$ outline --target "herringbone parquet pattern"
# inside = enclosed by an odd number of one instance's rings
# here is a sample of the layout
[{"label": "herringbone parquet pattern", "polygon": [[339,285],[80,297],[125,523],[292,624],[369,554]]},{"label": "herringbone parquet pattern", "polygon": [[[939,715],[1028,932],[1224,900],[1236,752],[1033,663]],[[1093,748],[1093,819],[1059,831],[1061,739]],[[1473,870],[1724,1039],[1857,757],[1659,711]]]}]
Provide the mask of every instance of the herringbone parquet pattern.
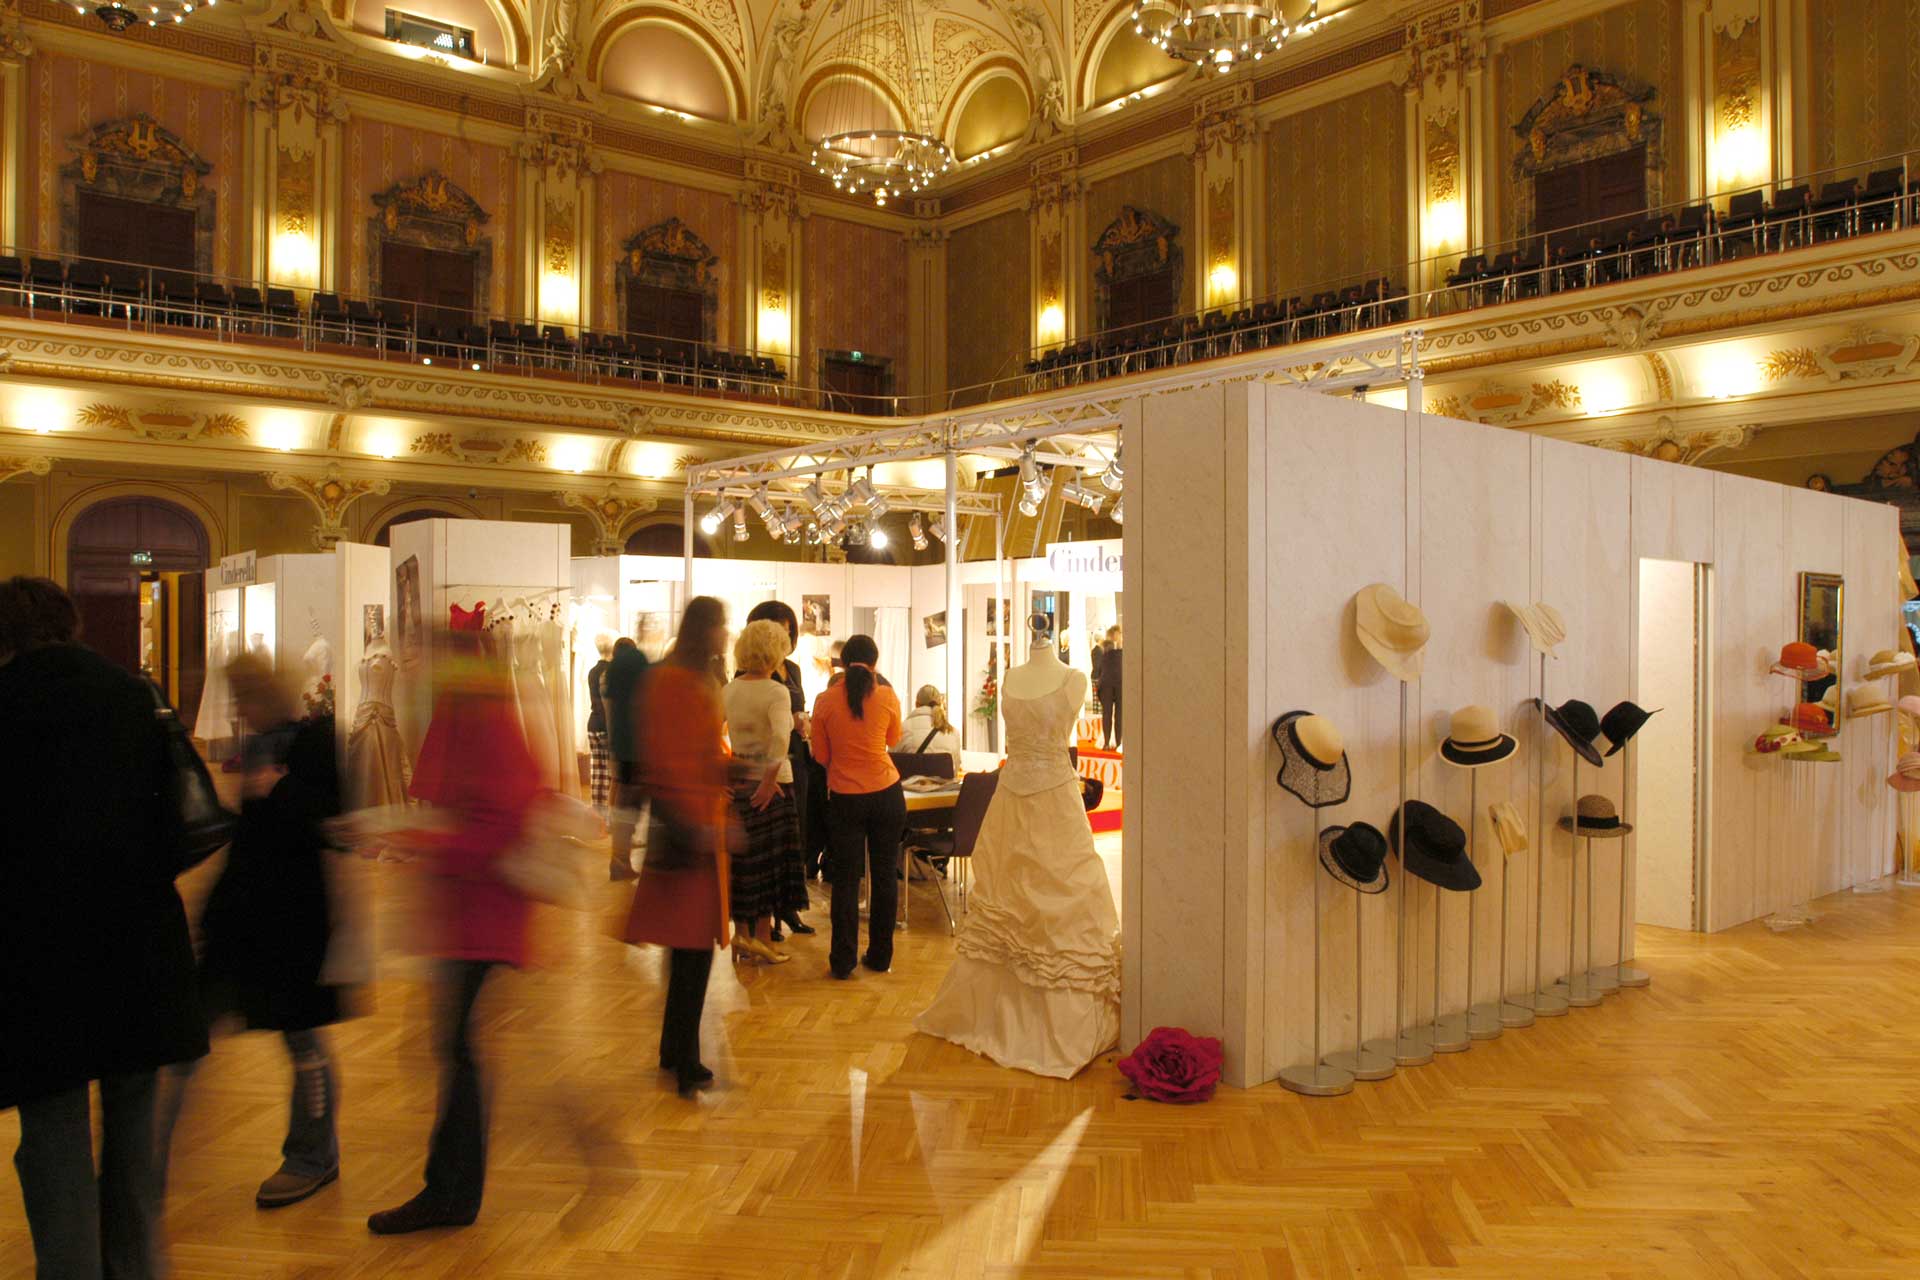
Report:
[{"label": "herringbone parquet pattern", "polygon": [[[287,1071],[274,1041],[258,1036],[221,1041],[182,1123],[168,1223],[177,1277],[651,1277],[1476,1277],[1917,1277],[1920,1260],[1920,891],[1824,899],[1812,928],[1777,936],[1755,925],[1713,938],[1644,931],[1640,956],[1656,983],[1332,1100],[1302,1100],[1272,1085],[1187,1109],[1130,1101],[1108,1060],[1068,1083],[1002,1071],[909,1029],[952,952],[942,921],[918,912],[893,974],[842,984],[823,979],[824,937],[798,940],[794,964],[721,978],[709,1007],[708,1056],[724,1087],[684,1103],[653,1070],[660,984],[657,961],[598,938],[586,919],[549,920],[549,965],[499,984],[483,1008],[496,1088],[490,1185],[481,1221],[465,1231],[386,1241],[368,1236],[363,1218],[416,1189],[434,1100],[424,989],[399,972],[380,983],[374,1012],[336,1032],[344,1078],[343,1179],[308,1203],[272,1214],[252,1208],[252,1187],[276,1165]],[[15,1183],[0,1178],[0,1278],[30,1276],[30,1256]],[[0,1150],[10,1150],[17,1126],[0,1116]]]}]

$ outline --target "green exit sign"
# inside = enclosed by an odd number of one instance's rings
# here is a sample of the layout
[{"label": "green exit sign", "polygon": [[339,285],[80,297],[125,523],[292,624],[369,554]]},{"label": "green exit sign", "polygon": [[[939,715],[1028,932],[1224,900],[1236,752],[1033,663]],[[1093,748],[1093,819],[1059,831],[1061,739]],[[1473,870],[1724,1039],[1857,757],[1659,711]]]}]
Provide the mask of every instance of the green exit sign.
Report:
[{"label": "green exit sign", "polygon": [[860,362],[864,360],[863,351],[855,350],[849,353],[851,361]]},{"label": "green exit sign", "polygon": [[153,562],[153,555],[151,551],[143,550],[138,550],[130,552],[130,561],[133,566],[150,566]]}]

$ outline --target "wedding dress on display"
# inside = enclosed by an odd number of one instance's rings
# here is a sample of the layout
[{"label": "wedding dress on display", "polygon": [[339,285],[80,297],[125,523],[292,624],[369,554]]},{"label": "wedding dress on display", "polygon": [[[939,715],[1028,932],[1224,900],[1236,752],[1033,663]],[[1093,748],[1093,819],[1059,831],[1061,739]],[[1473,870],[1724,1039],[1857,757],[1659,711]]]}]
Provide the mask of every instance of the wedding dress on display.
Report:
[{"label": "wedding dress on display", "polygon": [[360,662],[361,699],[356,709],[347,744],[346,760],[349,801],[357,808],[403,804],[407,800],[404,778],[404,753],[397,728],[392,701],[396,663],[387,645],[379,644]]},{"label": "wedding dress on display", "polygon": [[[1018,697],[1013,671],[1002,691],[1009,754],[973,851],[975,885],[953,965],[932,1004],[915,1021],[919,1030],[951,1041],[1009,1067],[1069,1079],[1115,1043],[1119,1029],[1120,964],[1119,925],[1105,865],[1097,854],[1066,744],[1084,697],[1085,674],[1068,671],[1036,645],[1032,668],[1050,663],[1064,672],[1048,693]],[[1038,684],[1051,677],[1040,670]]]},{"label": "wedding dress on display", "polygon": [[576,796],[580,795],[578,749],[575,737],[573,709],[565,667],[566,636],[564,627],[559,618],[559,607],[554,605],[548,618],[535,626],[541,656],[540,673],[546,689],[549,709],[554,725],[555,764],[558,782],[557,790],[564,794]]},{"label": "wedding dress on display", "polygon": [[513,682],[529,753],[538,769],[541,787],[550,790],[560,790],[554,711],[548,689],[541,672],[542,648],[536,624],[517,620],[510,632]]}]

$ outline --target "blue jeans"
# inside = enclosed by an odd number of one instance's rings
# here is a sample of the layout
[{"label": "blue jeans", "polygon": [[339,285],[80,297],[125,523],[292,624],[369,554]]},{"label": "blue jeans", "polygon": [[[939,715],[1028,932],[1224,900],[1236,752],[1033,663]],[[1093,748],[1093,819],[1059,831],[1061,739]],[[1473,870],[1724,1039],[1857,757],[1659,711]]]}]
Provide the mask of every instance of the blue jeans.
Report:
[{"label": "blue jeans", "polygon": [[101,1079],[103,1138],[100,1166],[96,1174],[92,1151],[89,1089],[85,1086],[20,1103],[21,1139],[14,1158],[35,1253],[39,1280],[150,1280],[159,1274],[153,1235],[159,1214],[160,1181],[154,1136],[156,1073],[149,1071]]}]

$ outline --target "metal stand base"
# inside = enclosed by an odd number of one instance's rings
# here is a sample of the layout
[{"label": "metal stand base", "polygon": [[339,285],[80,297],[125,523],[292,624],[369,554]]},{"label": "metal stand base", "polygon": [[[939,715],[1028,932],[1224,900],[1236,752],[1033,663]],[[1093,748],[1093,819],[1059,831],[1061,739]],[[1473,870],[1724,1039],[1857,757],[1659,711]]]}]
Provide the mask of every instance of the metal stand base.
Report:
[{"label": "metal stand base", "polygon": [[1920,872],[1914,872],[1910,871],[1899,876],[1894,883],[1901,887],[1920,887]]},{"label": "metal stand base", "polygon": [[1858,894],[1873,894],[1887,892],[1889,887],[1885,879],[1877,879],[1857,884],[1852,887],[1852,892]]},{"label": "metal stand base", "polygon": [[1351,1051],[1336,1052],[1328,1056],[1326,1065],[1346,1072],[1358,1081],[1380,1081],[1394,1077],[1397,1069],[1389,1043],[1385,1041],[1371,1041],[1356,1054]]},{"label": "metal stand base", "polygon": [[1337,1096],[1350,1092],[1355,1078],[1352,1074],[1325,1064],[1288,1067],[1278,1078],[1280,1084],[1286,1089],[1303,1095],[1317,1097]]},{"label": "metal stand base", "polygon": [[1568,1012],[1569,1006],[1566,996],[1549,991],[1514,997],[1513,1003],[1530,1010],[1537,1017],[1565,1016]]},{"label": "metal stand base", "polygon": [[1415,1066],[1430,1063],[1433,1058],[1433,1048],[1424,1029],[1411,1028],[1401,1035],[1391,1051],[1394,1060],[1398,1066]]},{"label": "metal stand base", "polygon": [[1502,1026],[1511,1029],[1518,1029],[1533,1026],[1535,1019],[1534,1010],[1508,1000],[1499,1006],[1499,1019]]},{"label": "metal stand base", "polygon": [[1611,994],[1618,990],[1620,985],[1613,965],[1588,971],[1584,976],[1589,989],[1596,990],[1602,994]]},{"label": "metal stand base", "polygon": [[1467,1051],[1471,1045],[1466,1016],[1462,1014],[1447,1014],[1436,1019],[1426,1027],[1434,1053],[1450,1053]]},{"label": "metal stand base", "polygon": [[1567,999],[1570,1006],[1577,1008],[1585,1008],[1596,1007],[1603,1003],[1603,994],[1597,989],[1589,986],[1587,974],[1574,975],[1569,985],[1569,993]]},{"label": "metal stand base", "polygon": [[1477,1041],[1497,1039],[1503,1034],[1504,1025],[1497,1007],[1491,1004],[1476,1005],[1467,1012],[1467,1030],[1470,1038]]},{"label": "metal stand base", "polygon": [[1621,988],[1644,988],[1650,986],[1651,976],[1647,973],[1632,966],[1622,965],[1617,967],[1617,982]]}]

